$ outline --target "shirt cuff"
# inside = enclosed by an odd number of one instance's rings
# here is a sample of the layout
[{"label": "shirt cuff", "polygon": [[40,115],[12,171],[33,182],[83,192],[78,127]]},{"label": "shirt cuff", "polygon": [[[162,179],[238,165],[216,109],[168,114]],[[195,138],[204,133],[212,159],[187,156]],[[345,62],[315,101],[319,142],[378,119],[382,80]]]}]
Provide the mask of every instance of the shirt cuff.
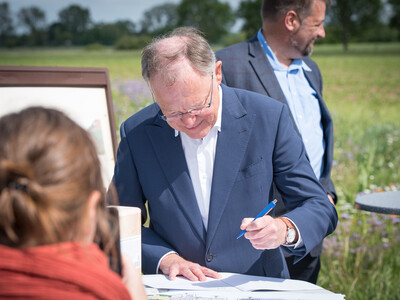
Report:
[{"label": "shirt cuff", "polygon": [[160,271],[159,268],[161,262],[163,258],[170,254],[176,253],[175,251],[172,251],[168,252],[162,256],[158,262],[157,267],[155,273],[156,274],[162,274],[158,271]]}]

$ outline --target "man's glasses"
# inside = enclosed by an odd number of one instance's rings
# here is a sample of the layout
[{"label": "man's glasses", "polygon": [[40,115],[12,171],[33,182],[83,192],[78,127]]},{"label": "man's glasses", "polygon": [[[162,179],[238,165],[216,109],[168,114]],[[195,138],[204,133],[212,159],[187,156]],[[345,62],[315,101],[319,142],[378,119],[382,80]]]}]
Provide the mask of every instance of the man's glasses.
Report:
[{"label": "man's glasses", "polygon": [[181,113],[183,112],[176,112],[166,115],[160,115],[160,118],[164,120],[165,121],[170,121],[180,119],[186,114],[194,115],[196,116],[202,113],[203,109],[209,108],[210,107],[212,102],[213,86],[213,72],[211,75],[211,92],[210,101],[208,104],[190,108],[187,112]]}]

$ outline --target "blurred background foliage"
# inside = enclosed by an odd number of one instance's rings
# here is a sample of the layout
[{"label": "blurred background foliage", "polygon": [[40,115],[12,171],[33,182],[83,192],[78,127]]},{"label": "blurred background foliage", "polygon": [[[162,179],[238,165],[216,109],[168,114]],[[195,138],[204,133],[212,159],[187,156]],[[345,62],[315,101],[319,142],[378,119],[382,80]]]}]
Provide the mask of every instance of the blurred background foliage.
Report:
[{"label": "blurred background foliage", "polygon": [[[201,30],[211,43],[226,46],[254,35],[261,26],[261,17],[260,12],[261,0],[242,0],[236,10],[232,9],[229,3],[218,0],[182,0],[177,4],[166,1],[165,4],[157,5],[146,11],[141,20],[136,23],[126,20],[120,20],[113,23],[96,23],[91,20],[90,10],[78,5],[70,5],[59,11],[57,21],[50,24],[46,22],[46,13],[38,6],[31,6],[23,8],[13,15],[7,1],[0,2],[0,47],[53,46],[87,46],[91,44],[98,44],[123,50],[130,49],[141,49],[148,43],[151,37],[163,34],[178,26],[193,26]],[[325,25],[328,37],[324,39],[319,43],[340,43],[346,51],[350,42],[394,42],[400,40],[400,0],[332,0],[332,5],[328,7]],[[233,30],[238,22],[240,28]]]}]

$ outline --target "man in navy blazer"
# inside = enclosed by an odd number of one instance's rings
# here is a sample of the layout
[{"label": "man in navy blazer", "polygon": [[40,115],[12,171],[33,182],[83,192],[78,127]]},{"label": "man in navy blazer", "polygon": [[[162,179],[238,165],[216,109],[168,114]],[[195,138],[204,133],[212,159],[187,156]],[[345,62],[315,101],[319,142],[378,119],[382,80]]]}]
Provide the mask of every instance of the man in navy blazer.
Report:
[{"label": "man in navy blazer", "polygon": [[[330,176],[333,158],[333,125],[331,117],[322,96],[322,79],[320,71],[316,63],[307,56],[311,54],[314,40],[325,36],[323,25],[327,0],[288,0],[284,1],[264,0],[262,5],[261,12],[263,19],[263,27],[255,36],[247,41],[226,48],[216,52],[217,60],[222,61],[223,83],[231,87],[242,88],[269,96],[287,105],[290,110],[290,115],[296,130],[302,138],[308,149],[310,161],[316,166],[314,170],[319,180],[332,203],[336,203],[336,195],[335,188]],[[312,250],[300,263],[294,264],[294,257],[287,256],[287,261],[291,277],[316,283],[320,266],[319,256],[322,250],[322,242]],[[277,209],[277,214],[286,211],[282,206]],[[280,198],[279,193],[275,192],[273,197]],[[303,125],[305,120],[309,121],[309,125]]]},{"label": "man in navy blazer", "polygon": [[[164,273],[172,280],[179,274],[191,280],[206,280],[206,276],[218,278],[218,272],[229,272],[285,278],[290,278],[282,250],[295,254],[298,261],[335,229],[337,222],[336,211],[316,177],[306,157],[304,147],[292,124],[287,106],[266,96],[222,85],[221,62],[216,62],[214,53],[206,41],[195,29],[182,27],[175,30],[165,37],[158,39],[146,47],[142,53],[142,74],[152,91],[155,103],[134,114],[121,125],[121,137],[114,174],[114,181],[121,205],[136,206],[142,209],[142,222],[146,222],[148,213],[150,218],[148,227],[142,227],[142,269],[145,274]],[[286,207],[290,210],[280,219],[271,214],[250,222],[272,199],[272,188],[273,182],[279,190]],[[247,230],[243,238],[235,239],[243,228]]]}]

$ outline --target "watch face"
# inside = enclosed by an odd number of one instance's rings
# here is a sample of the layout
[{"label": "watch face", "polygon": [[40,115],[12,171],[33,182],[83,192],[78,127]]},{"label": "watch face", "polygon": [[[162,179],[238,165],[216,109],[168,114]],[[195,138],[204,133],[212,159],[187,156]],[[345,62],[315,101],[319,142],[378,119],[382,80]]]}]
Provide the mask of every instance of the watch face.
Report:
[{"label": "watch face", "polygon": [[290,229],[289,229],[287,234],[286,241],[289,244],[293,243],[293,242],[295,239],[296,233],[294,229],[292,228]]}]

